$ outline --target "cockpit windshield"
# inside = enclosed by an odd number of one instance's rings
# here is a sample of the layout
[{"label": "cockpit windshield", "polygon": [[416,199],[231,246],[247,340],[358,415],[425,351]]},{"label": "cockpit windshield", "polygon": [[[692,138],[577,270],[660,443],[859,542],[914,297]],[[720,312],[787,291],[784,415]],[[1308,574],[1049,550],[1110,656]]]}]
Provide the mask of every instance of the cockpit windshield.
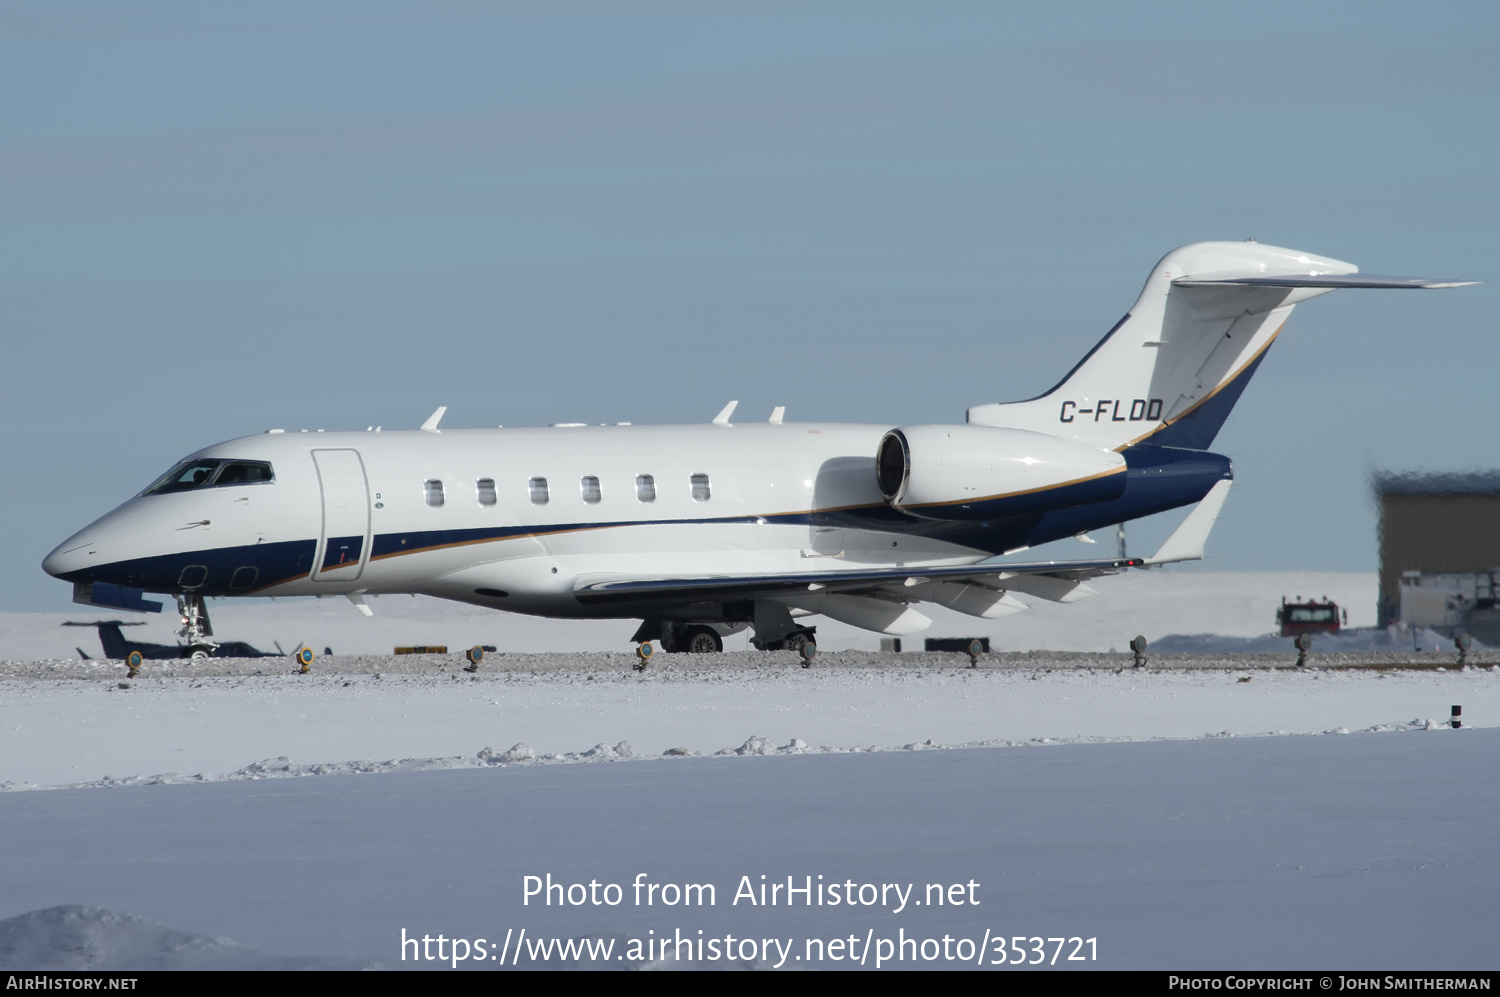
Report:
[{"label": "cockpit windshield", "polygon": [[215,486],[264,483],[274,480],[271,464],[263,462],[241,461],[231,461],[226,463],[212,483]]},{"label": "cockpit windshield", "polygon": [[190,490],[206,487],[216,487],[267,483],[274,482],[274,474],[270,463],[257,461],[190,460],[181,462],[142,493],[147,495]]}]

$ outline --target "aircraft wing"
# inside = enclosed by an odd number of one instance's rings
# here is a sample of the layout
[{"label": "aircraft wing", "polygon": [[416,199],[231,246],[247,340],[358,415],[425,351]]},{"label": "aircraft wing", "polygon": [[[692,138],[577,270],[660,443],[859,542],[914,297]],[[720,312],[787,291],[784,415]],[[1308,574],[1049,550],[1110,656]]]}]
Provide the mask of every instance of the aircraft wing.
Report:
[{"label": "aircraft wing", "polygon": [[1067,561],[1006,562],[990,561],[958,566],[848,569],[837,571],[731,576],[700,576],[669,578],[580,577],[574,595],[585,605],[634,601],[644,598],[681,597],[685,600],[725,599],[798,592],[858,593],[864,590],[904,590],[911,601],[922,601],[922,592],[912,591],[931,581],[999,585],[1002,580],[1022,575],[1050,575],[1073,581],[1114,573],[1122,568],[1145,566],[1145,559],[1137,558]]},{"label": "aircraft wing", "polygon": [[1127,568],[1143,568],[1204,557],[1205,542],[1226,500],[1231,481],[1218,481],[1152,557],[1018,562],[991,560],[957,566],[849,568],[840,570],[751,575],[708,575],[677,577],[582,576],[575,585],[574,594],[582,605],[595,606],[654,600],[691,602],[745,599],[769,599],[885,632],[909,632],[903,628],[927,624],[922,616],[891,614],[890,606],[930,601],[980,618],[993,618],[1025,607],[1007,596],[1010,589],[1057,602],[1072,602],[1094,593],[1083,581]]}]

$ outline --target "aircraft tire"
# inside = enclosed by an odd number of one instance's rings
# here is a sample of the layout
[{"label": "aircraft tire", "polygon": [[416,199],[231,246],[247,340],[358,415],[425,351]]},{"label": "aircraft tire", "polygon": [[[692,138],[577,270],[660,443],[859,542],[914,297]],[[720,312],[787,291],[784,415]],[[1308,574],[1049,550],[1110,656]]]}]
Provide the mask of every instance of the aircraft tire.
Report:
[{"label": "aircraft tire", "polygon": [[706,626],[695,626],[688,629],[679,642],[680,649],[688,653],[720,653],[723,649],[722,639],[716,631]]},{"label": "aircraft tire", "polygon": [[188,648],[187,657],[191,660],[196,661],[208,659],[211,655],[211,649],[200,645],[195,645]]},{"label": "aircraft tire", "polygon": [[792,651],[801,654],[804,645],[812,643],[814,637],[805,630],[799,630],[787,635],[780,643],[780,647],[775,649],[783,649]]}]

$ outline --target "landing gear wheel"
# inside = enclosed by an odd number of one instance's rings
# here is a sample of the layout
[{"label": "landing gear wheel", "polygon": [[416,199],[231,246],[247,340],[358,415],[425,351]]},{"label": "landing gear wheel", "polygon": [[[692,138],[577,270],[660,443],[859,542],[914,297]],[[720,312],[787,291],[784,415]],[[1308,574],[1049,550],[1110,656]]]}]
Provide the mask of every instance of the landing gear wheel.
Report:
[{"label": "landing gear wheel", "polygon": [[797,630],[787,635],[780,643],[782,649],[800,653],[804,645],[813,642],[813,637],[807,630]]},{"label": "landing gear wheel", "polygon": [[192,645],[187,650],[186,657],[194,661],[206,660],[211,656],[213,648],[203,645]]},{"label": "landing gear wheel", "polygon": [[679,638],[679,649],[688,653],[718,653],[723,651],[723,645],[722,640],[719,634],[711,628],[706,626],[695,626],[687,629],[685,633]]}]

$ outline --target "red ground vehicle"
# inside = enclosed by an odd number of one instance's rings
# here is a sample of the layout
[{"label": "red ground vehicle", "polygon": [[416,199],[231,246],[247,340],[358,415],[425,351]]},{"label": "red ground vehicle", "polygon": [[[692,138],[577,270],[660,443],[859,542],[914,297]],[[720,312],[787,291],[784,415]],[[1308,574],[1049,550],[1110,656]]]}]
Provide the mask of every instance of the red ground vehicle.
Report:
[{"label": "red ground vehicle", "polygon": [[1295,601],[1288,601],[1284,596],[1281,607],[1277,610],[1277,620],[1282,637],[1295,637],[1303,633],[1338,633],[1342,626],[1347,624],[1347,611],[1325,597],[1320,600],[1303,601],[1299,595]]}]

